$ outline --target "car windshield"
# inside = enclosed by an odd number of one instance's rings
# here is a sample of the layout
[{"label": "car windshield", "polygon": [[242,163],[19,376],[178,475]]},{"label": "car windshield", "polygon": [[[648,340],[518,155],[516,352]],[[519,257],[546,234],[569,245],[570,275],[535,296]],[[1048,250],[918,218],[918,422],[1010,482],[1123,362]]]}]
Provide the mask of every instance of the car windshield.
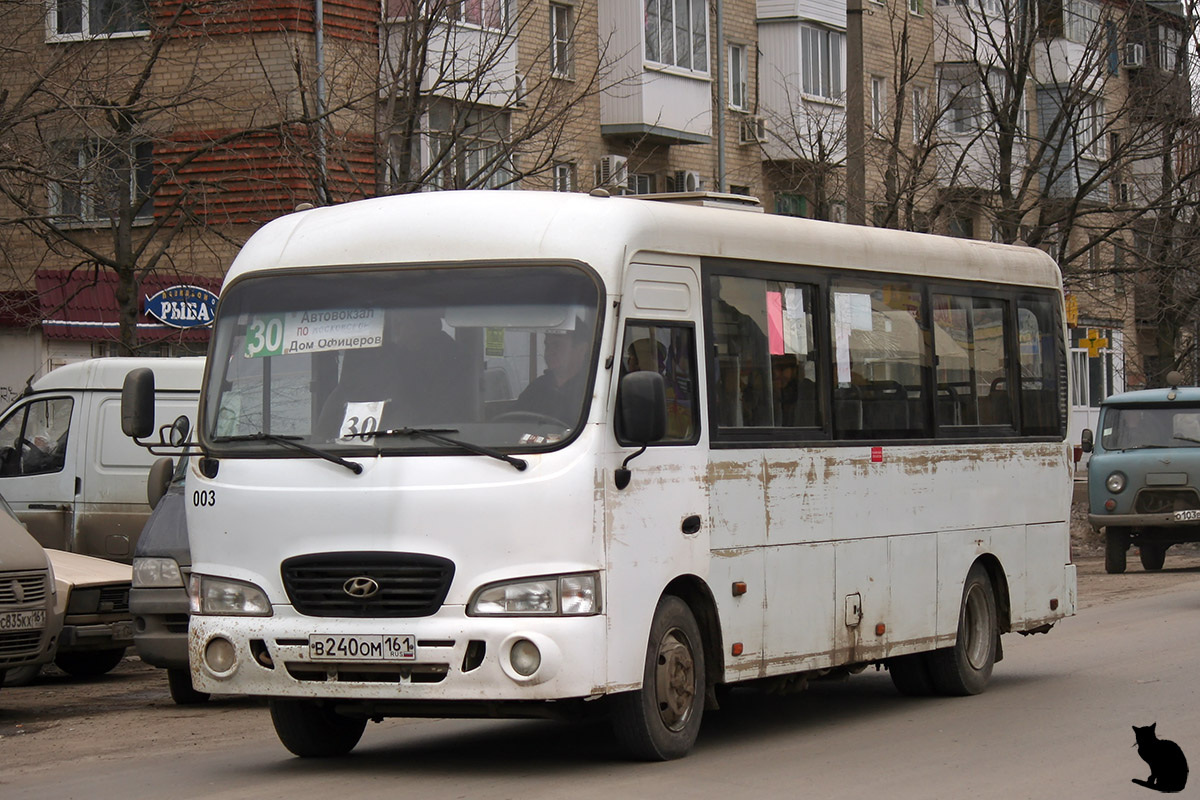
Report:
[{"label": "car windshield", "polygon": [[507,452],[552,448],[572,437],[585,419],[594,372],[602,291],[591,273],[573,265],[525,265],[445,268],[364,268],[277,272],[236,281],[224,292],[214,332],[202,438],[211,451],[295,456],[371,452],[470,452],[469,446]]},{"label": "car windshield", "polygon": [[1101,440],[1103,448],[1107,450],[1120,450],[1146,448],[1167,448],[1200,447],[1200,407],[1183,407],[1173,405],[1141,408],[1131,407],[1111,407],[1106,410],[1102,423]]}]

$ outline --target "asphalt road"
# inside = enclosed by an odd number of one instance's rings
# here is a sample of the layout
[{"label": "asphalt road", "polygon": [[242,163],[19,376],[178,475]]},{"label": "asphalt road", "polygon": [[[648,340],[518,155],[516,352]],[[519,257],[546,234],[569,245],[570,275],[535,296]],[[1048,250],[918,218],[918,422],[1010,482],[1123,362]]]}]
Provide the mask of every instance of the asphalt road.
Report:
[{"label": "asphalt road", "polygon": [[[1168,556],[1168,570],[1150,574],[1133,565],[1125,576],[1104,576],[1095,558],[1080,560],[1081,612],[1044,637],[1005,636],[1005,655],[987,692],[974,698],[916,699],[898,696],[885,672],[869,671],[844,682],[816,684],[805,693],[780,698],[739,690],[721,712],[707,716],[697,747],[690,758],[662,765],[621,762],[604,727],[533,721],[390,720],[369,727],[361,745],[345,760],[313,762],[292,758],[276,741],[265,707],[243,698],[222,699],[196,709],[172,706],[161,674],[131,658],[104,680],[81,684],[53,676],[36,685],[0,691],[0,798],[319,798],[366,798],[399,794],[420,798],[606,798],[634,797],[741,798],[1084,798],[1088,799],[1154,797],[1130,781],[1149,774],[1134,748],[1132,727],[1157,722],[1159,735],[1174,740],[1200,766],[1200,610],[1200,559]],[[1182,795],[1200,794],[1200,776]]]}]

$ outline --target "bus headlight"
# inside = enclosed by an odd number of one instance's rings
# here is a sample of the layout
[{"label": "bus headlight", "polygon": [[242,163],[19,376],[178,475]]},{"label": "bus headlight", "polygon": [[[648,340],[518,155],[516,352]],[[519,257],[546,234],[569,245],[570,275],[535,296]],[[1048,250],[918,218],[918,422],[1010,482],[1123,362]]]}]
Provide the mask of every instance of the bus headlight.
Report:
[{"label": "bus headlight", "polygon": [[1108,491],[1114,494],[1120,493],[1126,487],[1126,476],[1120,472],[1113,472],[1106,480],[1105,484]]},{"label": "bus headlight", "polygon": [[468,616],[581,616],[597,614],[601,610],[598,573],[580,573],[574,574],[538,577],[490,584],[479,589],[468,604]]},{"label": "bus headlight", "polygon": [[198,615],[234,616],[271,616],[272,609],[266,594],[260,588],[249,583],[203,575],[191,574],[189,582],[189,597],[190,613]]},{"label": "bus headlight", "polygon": [[138,588],[166,588],[183,586],[183,582],[180,569],[176,561],[170,558],[134,558],[133,563],[133,569],[132,586]]}]

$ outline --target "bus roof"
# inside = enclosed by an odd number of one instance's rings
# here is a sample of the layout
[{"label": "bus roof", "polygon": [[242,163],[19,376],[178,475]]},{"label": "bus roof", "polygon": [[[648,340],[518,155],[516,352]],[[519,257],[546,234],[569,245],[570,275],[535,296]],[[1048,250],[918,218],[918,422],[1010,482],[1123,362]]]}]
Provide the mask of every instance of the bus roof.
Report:
[{"label": "bus roof", "polygon": [[717,208],[572,193],[521,191],[454,191],[391,196],[302,211],[268,223],[247,242],[226,276],[227,283],[251,269],[517,259],[572,259],[584,261],[609,279],[629,261],[660,256],[720,257],[778,263],[904,273],[1028,286],[1060,287],[1060,272],[1050,256],[1033,248]]},{"label": "bus roof", "polygon": [[199,391],[205,361],[205,357],[160,358],[112,357],[93,359],[67,364],[52,371],[33,383],[32,388],[34,392],[95,389],[120,391],[127,372],[136,368],[149,367],[155,372],[156,391]]}]

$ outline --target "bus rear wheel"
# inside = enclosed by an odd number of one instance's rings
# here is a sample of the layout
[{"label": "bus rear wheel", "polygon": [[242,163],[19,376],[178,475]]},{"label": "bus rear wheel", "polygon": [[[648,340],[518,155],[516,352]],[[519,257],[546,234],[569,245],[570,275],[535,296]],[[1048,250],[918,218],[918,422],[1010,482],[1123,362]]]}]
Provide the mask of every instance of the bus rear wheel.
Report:
[{"label": "bus rear wheel", "polygon": [[976,563],[971,568],[965,581],[961,603],[956,642],[953,647],[936,650],[927,655],[932,685],[939,694],[957,696],[981,694],[989,682],[995,661],[999,631],[997,608],[991,580],[982,564]]},{"label": "bus rear wheel", "polygon": [[289,751],[300,757],[329,757],[345,755],[357,745],[365,729],[367,718],[345,716],[316,701],[272,698],[268,701],[273,724],[280,740]]},{"label": "bus rear wheel", "polygon": [[618,741],[631,757],[647,761],[662,761],[683,757],[690,751],[698,735],[705,701],[705,664],[700,630],[689,607],[679,597],[665,596],[658,604],[651,627],[643,674],[643,684],[640,690],[614,696],[611,714],[613,729]]},{"label": "bus rear wheel", "polygon": [[1108,574],[1123,574],[1126,569],[1126,553],[1129,546],[1129,536],[1126,529],[1117,527],[1105,527],[1105,569]]},{"label": "bus rear wheel", "polygon": [[1141,543],[1139,546],[1140,561],[1144,569],[1148,571],[1156,571],[1162,569],[1165,562],[1165,555],[1168,545],[1153,543]]}]

